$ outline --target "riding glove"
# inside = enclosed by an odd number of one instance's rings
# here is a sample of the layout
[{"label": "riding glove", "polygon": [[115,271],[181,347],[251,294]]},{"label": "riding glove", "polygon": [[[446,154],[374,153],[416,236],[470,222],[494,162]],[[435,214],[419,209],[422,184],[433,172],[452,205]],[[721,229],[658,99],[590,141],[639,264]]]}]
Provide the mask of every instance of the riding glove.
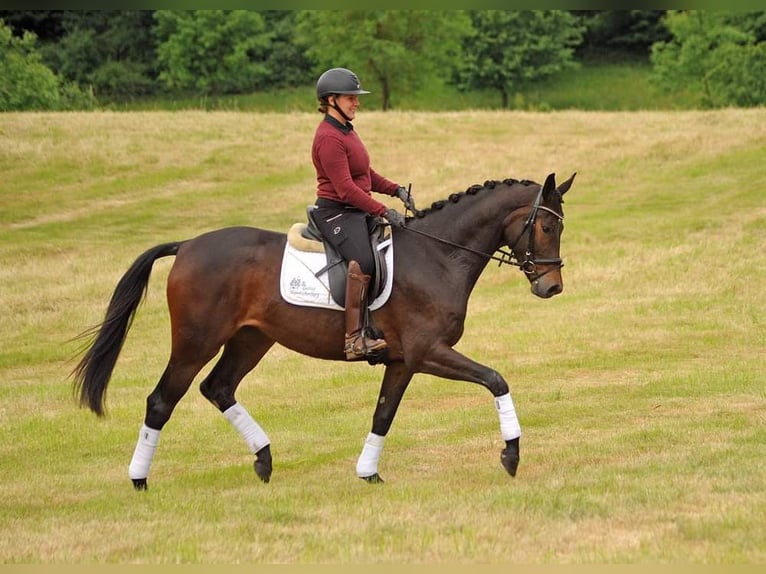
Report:
[{"label": "riding glove", "polygon": [[410,191],[409,190],[401,186],[396,190],[396,195],[404,204],[406,209],[416,213],[415,203]]},{"label": "riding glove", "polygon": [[394,209],[390,208],[386,210],[386,218],[391,226],[404,227],[405,225],[405,217]]}]

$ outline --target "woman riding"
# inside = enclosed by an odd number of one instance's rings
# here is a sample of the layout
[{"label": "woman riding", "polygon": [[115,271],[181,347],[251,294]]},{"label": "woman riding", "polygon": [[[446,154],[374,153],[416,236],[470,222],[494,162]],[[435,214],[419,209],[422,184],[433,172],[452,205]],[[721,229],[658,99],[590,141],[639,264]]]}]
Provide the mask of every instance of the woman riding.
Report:
[{"label": "woman riding", "polygon": [[344,68],[333,68],[324,72],[317,81],[316,94],[320,104],[318,110],[325,115],[316,130],[312,148],[312,159],[317,173],[317,196],[314,220],[324,236],[348,263],[348,270],[345,303],[346,322],[345,337],[346,360],[357,360],[382,351],[387,347],[386,341],[369,335],[365,332],[368,303],[368,284],[376,266],[369,238],[369,226],[375,217],[385,217],[390,225],[404,227],[404,216],[373,198],[371,191],[402,199],[408,209],[415,211],[414,203],[407,189],[377,173],[370,165],[370,158],[364,145],[351,123],[359,106],[359,95],[371,93],[362,89],[356,73]]}]

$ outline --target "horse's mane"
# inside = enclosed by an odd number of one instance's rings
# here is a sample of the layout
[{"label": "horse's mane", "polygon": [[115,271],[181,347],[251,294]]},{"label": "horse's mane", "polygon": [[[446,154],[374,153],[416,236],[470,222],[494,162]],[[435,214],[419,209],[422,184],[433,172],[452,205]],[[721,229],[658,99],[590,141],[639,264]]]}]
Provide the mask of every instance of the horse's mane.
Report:
[{"label": "horse's mane", "polygon": [[497,180],[486,180],[483,185],[477,184],[473,184],[463,191],[450,194],[446,199],[434,201],[430,207],[423,210],[417,210],[414,215],[417,218],[422,218],[433,212],[440,210],[446,205],[450,203],[457,203],[463,197],[467,195],[475,195],[480,191],[486,189],[492,190],[499,185],[503,184],[510,187],[515,184],[520,184],[524,186],[535,185],[540,185],[535,182],[530,180],[518,180],[511,178],[507,178],[501,181]]}]

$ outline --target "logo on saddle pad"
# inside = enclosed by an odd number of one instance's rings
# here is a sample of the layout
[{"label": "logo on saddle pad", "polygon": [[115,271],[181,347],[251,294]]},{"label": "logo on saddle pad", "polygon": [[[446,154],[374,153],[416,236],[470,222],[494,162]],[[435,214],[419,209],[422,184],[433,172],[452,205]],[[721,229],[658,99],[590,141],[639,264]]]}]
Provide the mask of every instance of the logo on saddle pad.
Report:
[{"label": "logo on saddle pad", "polygon": [[[280,277],[280,290],[282,298],[287,302],[296,305],[341,310],[345,308],[333,298],[330,281],[327,256],[325,252],[314,249],[309,250],[295,246],[288,239],[283,255]],[[376,246],[378,250],[384,255],[387,269],[385,276],[385,283],[380,293],[370,304],[369,309],[374,310],[383,306],[390,296],[393,280],[393,244],[390,237]]]}]

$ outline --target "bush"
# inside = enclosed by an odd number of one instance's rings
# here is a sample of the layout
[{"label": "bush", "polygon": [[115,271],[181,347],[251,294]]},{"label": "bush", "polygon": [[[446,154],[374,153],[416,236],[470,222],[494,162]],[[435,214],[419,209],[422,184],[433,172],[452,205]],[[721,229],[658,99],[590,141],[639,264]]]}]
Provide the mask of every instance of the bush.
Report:
[{"label": "bush", "polygon": [[91,76],[92,85],[95,91],[99,96],[103,95],[118,99],[128,99],[149,94],[153,91],[154,83],[145,73],[144,67],[139,63],[127,61],[123,62],[108,61],[96,69]]},{"label": "bush", "polygon": [[754,45],[738,46],[728,45],[721,48],[718,54],[718,65],[709,73],[710,97],[712,102],[719,102],[723,105],[733,105],[745,107],[753,107],[766,104],[766,44],[761,43]]},{"label": "bush", "polygon": [[6,111],[56,109],[59,103],[59,81],[56,75],[42,63],[40,54],[35,49],[36,36],[28,31],[20,38],[13,37],[11,29],[0,19],[0,111]]},{"label": "bush", "polygon": [[65,109],[79,109],[93,107],[93,98],[81,92],[76,85],[64,83],[57,75],[42,62],[42,57],[36,47],[36,35],[26,31],[21,38],[12,36],[11,29],[0,19],[0,111],[50,110]]},{"label": "bush", "polygon": [[699,93],[702,105],[713,107],[734,105],[745,106],[755,106],[766,104],[766,79],[764,59],[766,47],[754,30],[759,29],[753,24],[761,18],[754,12],[753,15],[723,12],[690,11],[669,13],[665,21],[674,38],[670,42],[658,42],[652,47],[653,82],[668,91],[691,89]]}]

